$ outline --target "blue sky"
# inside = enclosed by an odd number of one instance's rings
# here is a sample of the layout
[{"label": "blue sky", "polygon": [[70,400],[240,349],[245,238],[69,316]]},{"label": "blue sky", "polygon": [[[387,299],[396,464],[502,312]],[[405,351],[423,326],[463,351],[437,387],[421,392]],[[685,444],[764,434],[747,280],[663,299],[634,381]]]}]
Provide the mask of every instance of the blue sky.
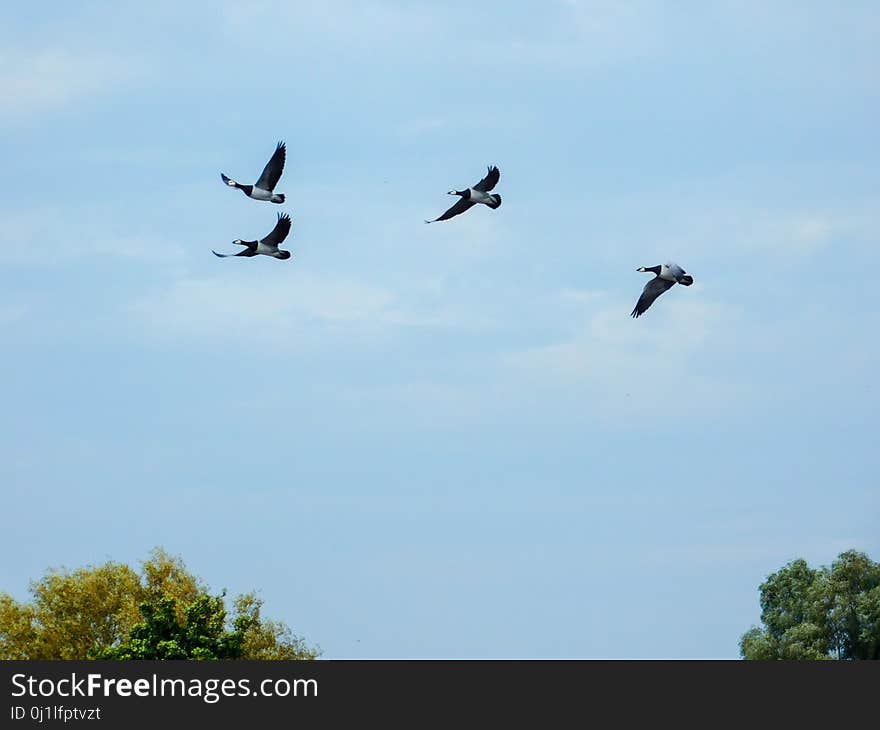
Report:
[{"label": "blue sky", "polygon": [[[1,587],[20,598],[48,566],[141,560],[158,544],[177,554],[214,589],[259,590],[269,615],[283,620],[330,657],[735,658],[738,638],[759,617],[757,586],[768,573],[797,556],[824,565],[849,548],[880,554],[877,432],[878,306],[880,10],[871,2],[612,2],[408,3],[373,0],[331,3],[81,3],[11,9],[0,29],[0,155],[4,162],[0,219],[5,241],[0,273],[0,482],[3,496]],[[256,177],[279,138],[288,144],[284,207],[251,201],[220,184],[220,171],[242,181]],[[217,260],[209,250],[268,233],[279,209],[292,214],[291,259]],[[425,227],[451,203],[445,191],[477,182],[491,163],[500,165],[502,205]],[[628,318],[647,276],[635,271],[670,259],[694,274],[695,286],[670,290],[639,321]]]}]

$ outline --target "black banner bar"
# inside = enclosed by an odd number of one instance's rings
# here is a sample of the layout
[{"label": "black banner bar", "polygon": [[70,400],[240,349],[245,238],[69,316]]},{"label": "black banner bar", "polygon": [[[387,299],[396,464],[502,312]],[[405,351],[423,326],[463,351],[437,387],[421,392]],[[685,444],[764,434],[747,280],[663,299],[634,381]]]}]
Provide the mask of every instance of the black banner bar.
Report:
[{"label": "black banner bar", "polygon": [[616,727],[688,720],[705,724],[721,719],[763,726],[773,721],[790,728],[795,721],[840,723],[876,717],[876,698],[880,682],[880,662],[613,661],[434,661],[361,661],[326,660],[309,662],[81,661],[62,662],[0,661],[0,727],[100,727],[104,728],[175,727],[262,727],[265,723],[283,724],[316,723],[322,727],[368,722],[391,726],[421,727],[426,721],[450,723],[450,728],[523,724],[547,727],[599,724]]}]

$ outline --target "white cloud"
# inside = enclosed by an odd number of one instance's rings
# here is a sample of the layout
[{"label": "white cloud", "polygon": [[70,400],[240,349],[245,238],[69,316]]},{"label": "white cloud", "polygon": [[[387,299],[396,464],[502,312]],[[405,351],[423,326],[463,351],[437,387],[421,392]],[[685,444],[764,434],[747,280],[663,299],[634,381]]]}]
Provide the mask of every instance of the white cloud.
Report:
[{"label": "white cloud", "polygon": [[[705,345],[722,320],[730,316],[720,305],[683,300],[657,301],[644,319],[632,323],[626,316],[632,303],[613,302],[609,295],[599,292],[576,294],[591,311],[582,325],[570,338],[560,342],[511,354],[511,364],[548,370],[565,379],[602,378],[633,369],[643,370],[646,358],[654,361],[659,354],[667,365],[672,360],[682,360]],[[698,296],[699,284],[687,290],[687,294]],[[570,298],[573,294],[566,292],[560,296]],[[649,315],[655,320],[652,324],[648,319]],[[669,292],[664,297],[672,300]],[[656,311],[662,306],[664,312]]]},{"label": "white cloud", "polygon": [[311,40],[317,37],[333,39],[350,52],[368,50],[371,54],[380,53],[386,49],[375,45],[377,35],[411,44],[418,44],[442,16],[445,11],[430,5],[420,6],[382,2],[358,2],[354,0],[340,0],[331,5],[318,3],[228,2],[222,6],[222,16],[227,32],[236,39],[252,37],[264,44],[266,34],[294,34],[297,39]]},{"label": "white cloud", "polygon": [[371,62],[392,56],[422,67],[426,63],[448,63],[450,74],[463,67],[488,69],[541,66],[578,68],[603,66],[615,61],[639,56],[661,36],[657,21],[664,11],[654,3],[625,3],[605,2],[546,4],[538,15],[515,9],[505,12],[464,2],[406,4],[377,0],[362,2],[347,0],[329,5],[310,3],[227,3],[222,10],[228,35],[237,43],[251,36],[265,46],[267,33],[292,38],[297,45],[312,44],[316,38],[332,45],[334,56],[368,54]]},{"label": "white cloud", "polygon": [[876,216],[872,222],[870,213],[860,211],[857,206],[850,206],[849,210],[838,210],[827,208],[770,211],[754,207],[742,207],[734,209],[707,211],[699,227],[724,227],[732,247],[743,249],[760,249],[766,252],[787,255],[809,256],[825,249],[845,245],[853,238],[860,238],[871,233],[872,228],[876,228]]},{"label": "white cloud", "polygon": [[698,366],[704,355],[724,351],[727,345],[725,340],[739,323],[739,313],[728,307],[702,298],[698,284],[688,289],[665,294],[666,301],[659,300],[645,316],[635,322],[626,316],[633,303],[600,292],[576,295],[583,300],[584,320],[571,334],[555,343],[508,352],[503,358],[510,377],[531,382],[533,387],[547,392],[548,396],[574,402],[588,395],[591,417],[606,416],[625,422],[634,416],[663,412],[665,422],[697,413],[709,415],[738,402],[748,391],[745,385],[722,373],[707,374]]},{"label": "white cloud", "polygon": [[563,303],[578,306],[582,306],[601,301],[604,295],[602,292],[598,291],[577,289],[573,288],[565,288],[557,294],[557,298]]},{"label": "white cloud", "polygon": [[130,307],[135,316],[156,333],[165,336],[186,336],[255,339],[287,348],[324,339],[328,333],[371,338],[381,337],[398,328],[436,328],[477,329],[490,326],[490,322],[462,309],[420,300],[418,284],[407,290],[397,290],[351,278],[324,276],[296,271],[270,272],[256,268],[261,264],[271,265],[276,262],[257,260],[252,271],[235,280],[219,277],[178,279],[167,289],[140,298]]},{"label": "white cloud", "polygon": [[19,48],[0,52],[0,122],[13,122],[51,111],[106,92],[130,77],[133,69],[130,64],[118,57],[89,52],[79,53],[59,48],[49,48],[28,54]]},{"label": "white cloud", "polygon": [[743,170],[736,177],[716,179],[697,179],[685,185],[648,189],[609,198],[594,216],[593,224],[603,235],[593,249],[617,263],[619,251],[638,240],[641,252],[634,265],[656,263],[670,257],[689,269],[695,266],[694,261],[716,262],[719,255],[725,260],[738,257],[754,258],[759,253],[763,265],[773,265],[775,258],[785,262],[791,255],[803,260],[827,250],[873,244],[880,233],[880,199],[861,195],[844,201],[822,199],[811,192],[786,192],[776,171]]},{"label": "white cloud", "polygon": [[307,275],[284,278],[275,273],[259,279],[252,276],[236,281],[219,278],[184,278],[173,283],[170,288],[141,298],[133,304],[133,311],[159,332],[192,335],[211,335],[282,338],[313,320],[327,323],[353,326],[375,318],[391,304],[392,298],[387,292],[352,282],[323,281]]},{"label": "white cloud", "polygon": [[547,32],[545,38],[524,37],[505,48],[499,45],[494,52],[514,60],[519,57],[533,64],[581,69],[601,68],[660,52],[663,40],[663,19],[669,14],[669,9],[652,2],[615,2],[608,0],[562,0],[560,7],[564,9]]},{"label": "white cloud", "polygon": [[[180,261],[185,253],[182,245],[151,234],[125,231],[131,225],[131,220],[119,220],[111,206],[97,204],[67,207],[55,206],[0,213],[0,225],[18,245],[5,252],[5,261],[20,263],[32,263],[37,266],[60,265],[82,257],[97,256],[148,261]],[[38,252],[51,252],[50,256],[34,256]]]},{"label": "white cloud", "polygon": [[26,307],[19,305],[9,305],[7,306],[0,306],[0,326],[9,325],[21,320],[25,315],[27,311]]}]

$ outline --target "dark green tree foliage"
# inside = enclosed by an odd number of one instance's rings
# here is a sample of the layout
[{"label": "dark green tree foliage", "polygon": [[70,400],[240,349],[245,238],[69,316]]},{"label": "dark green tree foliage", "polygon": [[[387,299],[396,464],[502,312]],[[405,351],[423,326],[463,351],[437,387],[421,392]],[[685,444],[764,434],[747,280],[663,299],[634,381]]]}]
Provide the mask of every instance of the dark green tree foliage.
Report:
[{"label": "dark green tree foliage", "polygon": [[175,598],[160,598],[153,603],[143,602],[139,607],[144,620],[133,626],[127,639],[117,646],[95,653],[97,659],[147,659],[160,660],[183,659],[211,660],[218,659],[238,659],[242,657],[246,633],[255,621],[247,615],[240,615],[235,618],[231,632],[226,627],[226,612],[222,596],[213,597],[203,593],[185,609],[185,620],[179,621]]},{"label": "dark green tree foliage", "polygon": [[760,588],[760,595],[762,627],[753,627],[742,636],[740,643],[741,656],[746,659],[777,659],[800,660],[823,659],[880,659],[880,565],[858,551],[843,552],[830,567],[811,569],[803,559],[795,560],[767,578]]}]

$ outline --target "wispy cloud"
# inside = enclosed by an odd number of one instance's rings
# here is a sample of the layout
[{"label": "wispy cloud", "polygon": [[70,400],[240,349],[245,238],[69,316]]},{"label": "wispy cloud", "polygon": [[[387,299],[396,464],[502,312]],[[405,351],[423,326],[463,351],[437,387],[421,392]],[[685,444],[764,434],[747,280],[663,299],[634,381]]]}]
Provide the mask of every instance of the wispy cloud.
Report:
[{"label": "wispy cloud", "polygon": [[[331,39],[341,55],[368,53],[373,61],[389,56],[407,57],[412,65],[425,66],[427,58],[449,59],[450,72],[465,65],[490,71],[512,67],[599,67],[614,61],[640,56],[660,35],[656,21],[662,10],[654,3],[575,2],[547,3],[538,15],[515,8],[500,14],[496,8],[476,6],[466,2],[405,4],[378,0],[355,2],[347,0],[326,7],[309,3],[227,3],[222,10],[229,33],[237,40],[248,35],[241,30],[259,28],[261,43],[266,33],[293,34],[307,45],[315,35]],[[301,35],[304,28],[312,29],[308,36]]]},{"label": "wispy cloud", "polygon": [[[760,256],[763,266],[786,261],[793,256],[803,260],[828,250],[840,251],[874,244],[880,234],[880,198],[864,196],[838,200],[810,192],[786,195],[775,175],[757,171],[742,171],[739,179],[695,180],[677,188],[653,189],[607,197],[603,208],[595,213],[593,224],[604,236],[592,246],[595,252],[616,261],[623,244],[630,248],[633,241],[640,241],[638,265],[644,264],[643,257],[671,257],[687,268],[694,266],[694,260],[705,260],[721,255],[726,259]],[[631,214],[639,210],[638,218]]]},{"label": "wispy cloud", "polygon": [[[808,257],[830,248],[841,249],[876,236],[880,219],[880,205],[874,202],[852,203],[845,207],[824,206],[815,208],[781,209],[768,210],[764,207],[746,204],[737,207],[721,206],[706,210],[691,219],[693,223],[692,235],[698,236],[703,233],[703,241],[726,242],[732,251],[760,251],[765,255]],[[716,232],[710,235],[710,229]]]},{"label": "wispy cloud", "polygon": [[[40,266],[58,266],[83,257],[97,256],[148,261],[180,260],[184,254],[183,246],[163,236],[141,230],[126,216],[121,217],[108,206],[97,204],[69,206],[57,205],[0,213],[0,226],[19,244],[7,251],[4,256],[7,262]],[[34,256],[38,252],[51,251],[51,256]]]},{"label": "wispy cloud", "polygon": [[255,339],[271,344],[293,347],[306,343],[328,345],[327,334],[378,338],[398,329],[411,328],[451,328],[463,330],[491,326],[487,320],[438,302],[420,301],[416,290],[398,291],[352,278],[300,273],[280,272],[268,273],[264,270],[250,272],[245,277],[234,280],[226,278],[181,278],[167,288],[139,298],[130,307],[132,313],[156,334],[166,337],[186,336]]},{"label": "wispy cloud", "polygon": [[668,9],[651,2],[610,2],[606,0],[564,0],[556,5],[560,10],[553,13],[554,4],[547,3],[546,8],[551,11],[552,22],[541,36],[527,35],[503,49],[500,45],[493,51],[510,61],[523,60],[542,66],[583,70],[604,68],[621,62],[627,62],[658,52],[662,46],[663,36],[661,19]]},{"label": "wispy cloud", "polygon": [[20,320],[25,316],[27,309],[22,305],[4,305],[0,304],[0,326],[8,325],[16,322]]},{"label": "wispy cloud", "polygon": [[53,47],[29,53],[20,48],[0,51],[0,123],[18,122],[106,93],[128,79],[134,71],[131,63],[116,56],[103,55],[98,52],[79,52]]},{"label": "wispy cloud", "polygon": [[679,297],[671,297],[655,306],[664,310],[651,312],[652,320],[629,321],[627,312],[632,303],[604,293],[563,293],[563,297],[581,306],[583,321],[567,336],[549,344],[510,351],[503,358],[508,373],[560,397],[574,400],[588,394],[592,410],[626,420],[638,414],[664,412],[664,420],[673,420],[697,413],[710,414],[737,402],[747,393],[746,385],[723,373],[704,374],[697,365],[706,354],[724,349],[723,338],[740,325],[738,313],[729,307],[700,297],[698,284]]},{"label": "wispy cloud", "polygon": [[[416,45],[443,15],[440,8],[429,5],[405,4],[385,2],[358,2],[344,0],[331,6],[313,3],[229,2],[222,6],[222,18],[228,33],[238,39],[252,37],[265,41],[265,34],[277,34],[304,36],[306,41],[317,36],[336,40],[350,52],[382,53],[387,47],[376,47],[375,42],[377,35]],[[249,31],[259,31],[256,35]]]},{"label": "wispy cloud", "polygon": [[[668,294],[669,301],[660,301],[654,308],[665,307],[663,312],[653,312],[656,326],[634,324],[626,318],[628,304],[617,304],[616,299],[605,293],[565,292],[560,296],[583,301],[585,321],[568,340],[511,354],[511,363],[531,367],[545,368],[566,379],[600,378],[636,368],[642,371],[646,359],[661,355],[664,363],[687,358],[706,344],[725,319],[729,325],[731,315],[721,305],[675,299]],[[696,294],[699,284],[687,290],[689,294]]]}]

